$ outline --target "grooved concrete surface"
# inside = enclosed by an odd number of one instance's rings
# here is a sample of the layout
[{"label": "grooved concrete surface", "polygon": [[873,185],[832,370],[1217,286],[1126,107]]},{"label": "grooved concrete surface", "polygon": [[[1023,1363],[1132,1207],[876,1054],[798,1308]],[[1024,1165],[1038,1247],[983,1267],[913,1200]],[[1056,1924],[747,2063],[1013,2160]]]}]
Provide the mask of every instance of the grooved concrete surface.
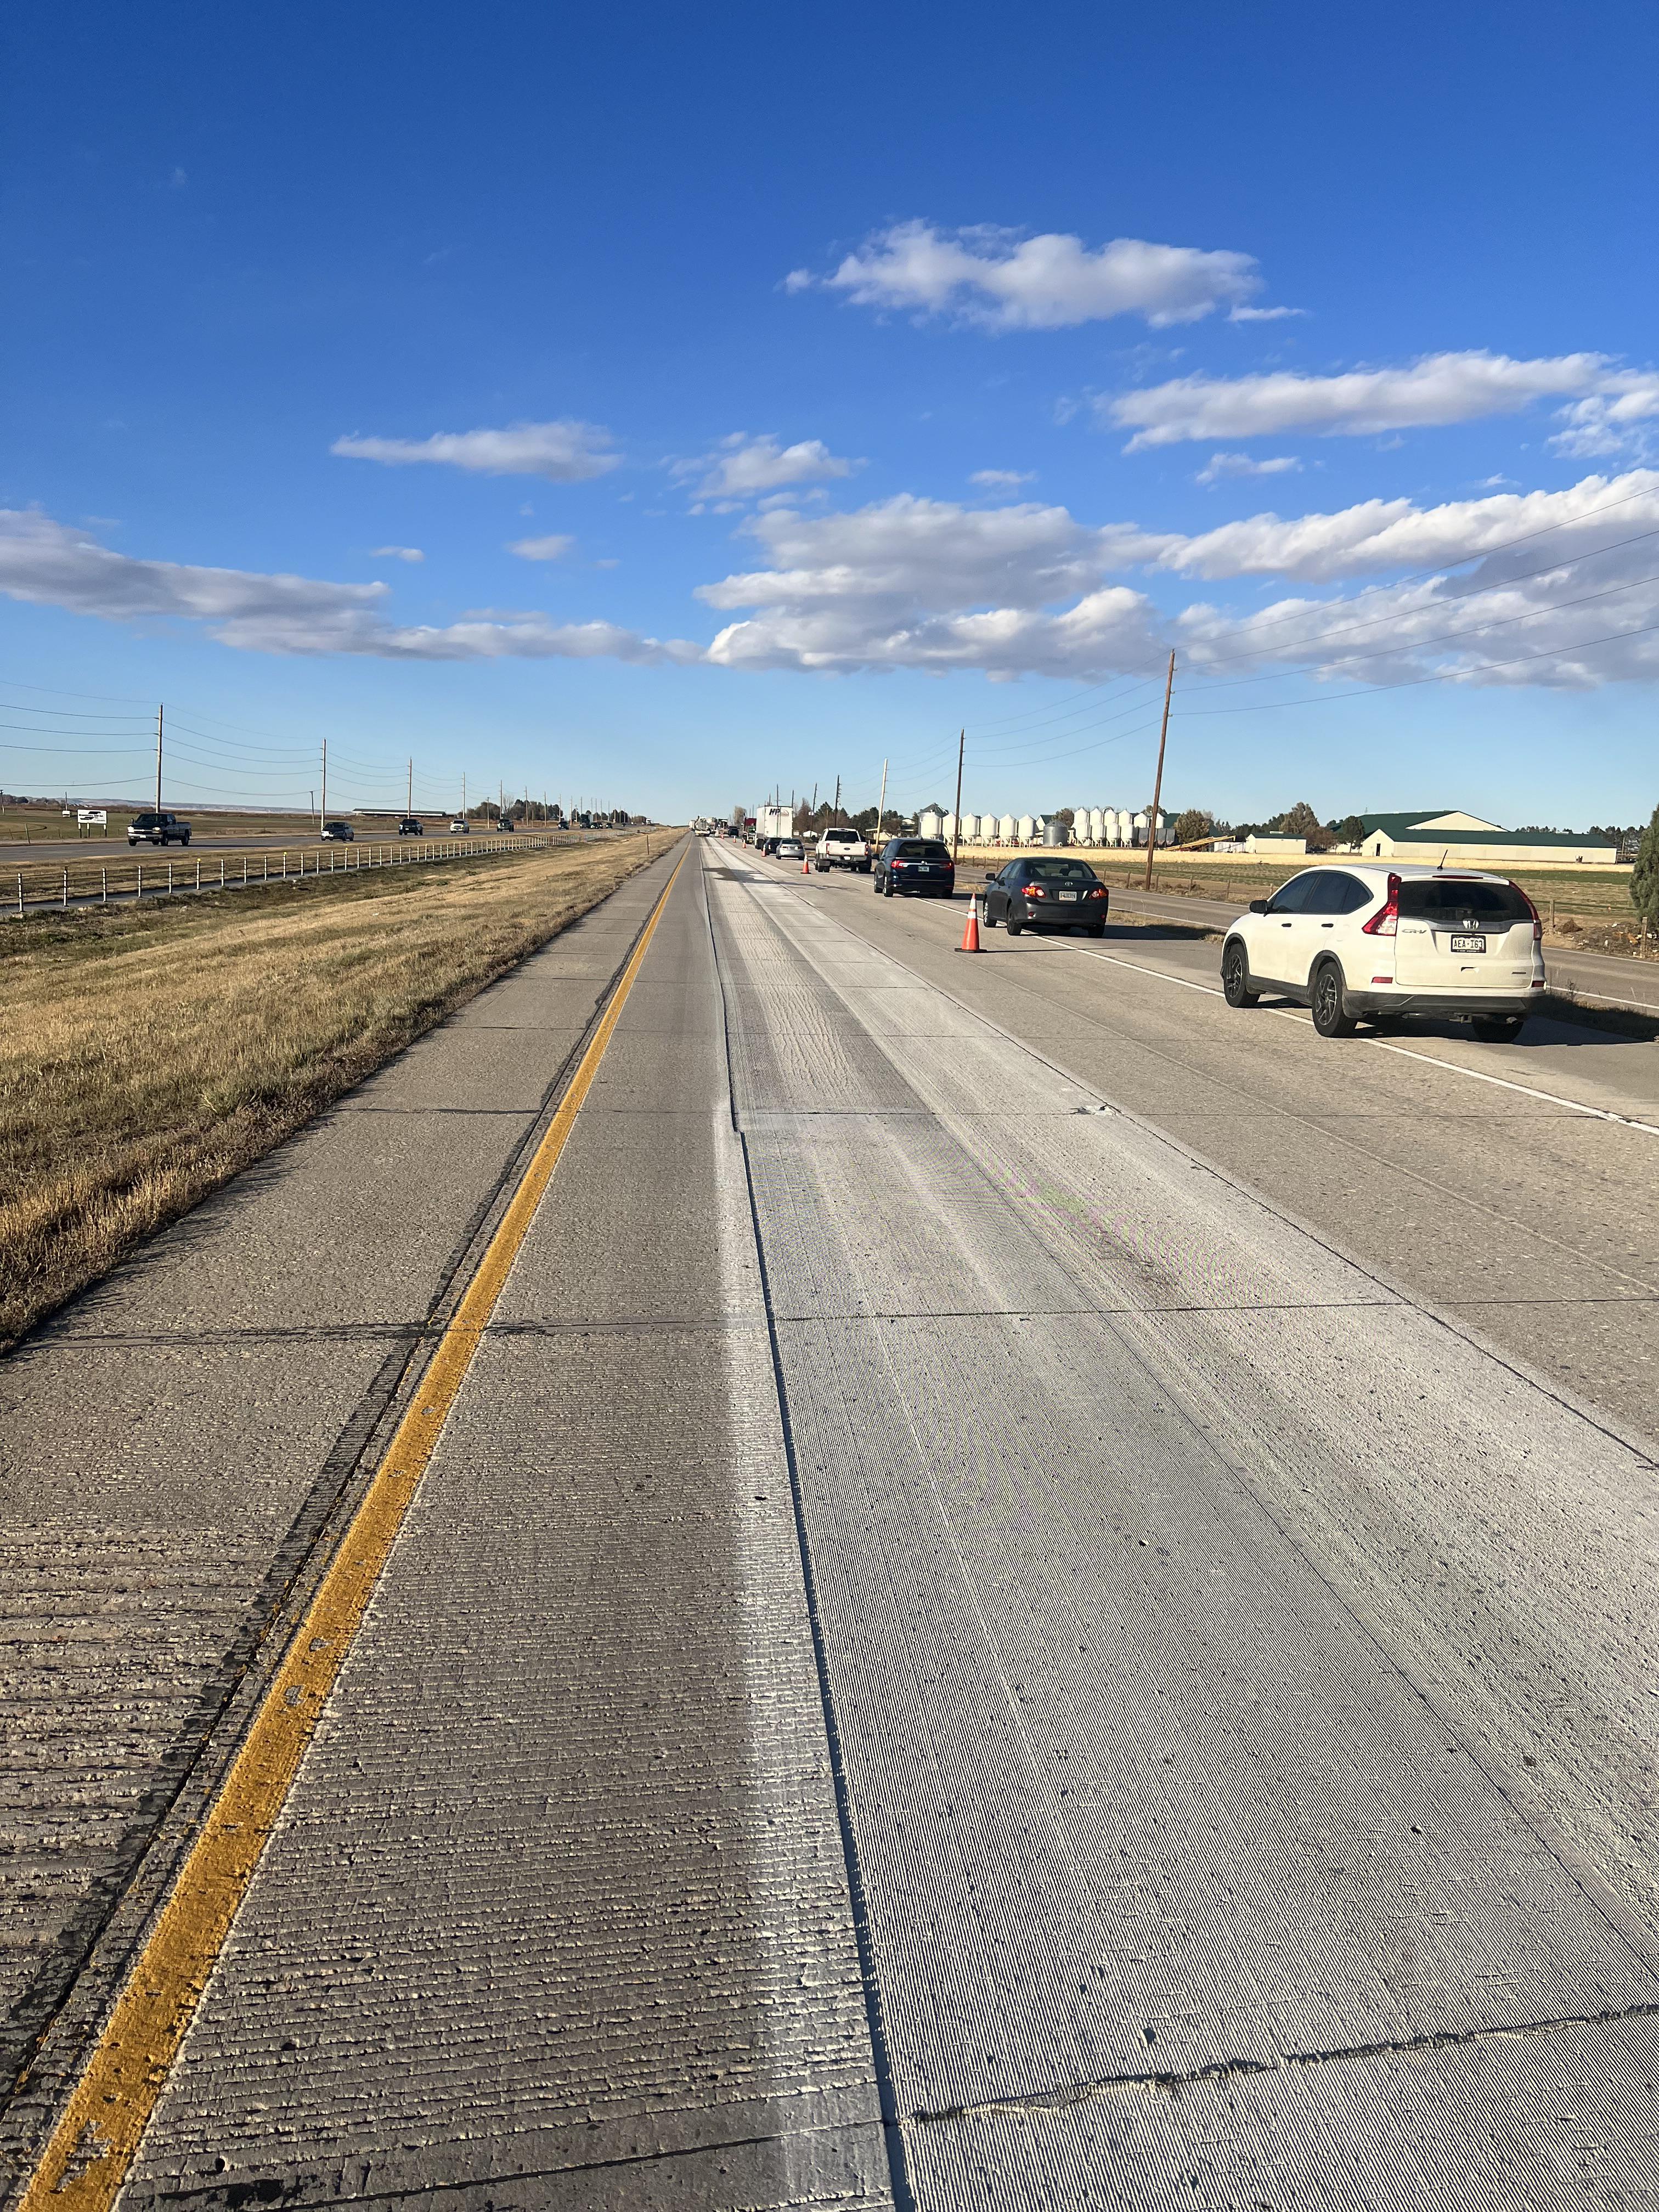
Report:
[{"label": "grooved concrete surface", "polygon": [[[1651,1139],[1493,1092],[1468,1144],[1472,1084],[1419,1060],[1367,1054],[1362,1088],[1306,1030],[1030,942],[953,963],[951,915],[872,902],[861,881],[801,881],[718,851],[694,852],[150,2128],[123,2205],[380,2201],[444,2207],[1053,2207],[1631,2208],[1659,2203],[1659,1862],[1653,1843],[1658,1472],[1634,1422],[1639,1344],[1597,1366],[1592,1406],[1525,1370],[1492,1285],[1548,1266],[1539,1302],[1582,1354],[1577,1306],[1652,1313]],[[566,984],[527,968],[470,1013],[530,1025]],[[356,1117],[385,1127],[445,1096],[405,1076]],[[519,1081],[512,1055],[455,1075],[475,1110]],[[1402,1201],[1438,1233],[1403,1237]]]},{"label": "grooved concrete surface", "polygon": [[[345,1478],[378,1382],[393,1377],[427,1325],[430,1307],[666,878],[659,863],[175,1227],[0,1364],[0,2077],[6,2084],[55,2015],[92,1941],[116,1904],[325,1506]],[[487,1111],[473,1112],[480,1054],[495,1048]]]}]

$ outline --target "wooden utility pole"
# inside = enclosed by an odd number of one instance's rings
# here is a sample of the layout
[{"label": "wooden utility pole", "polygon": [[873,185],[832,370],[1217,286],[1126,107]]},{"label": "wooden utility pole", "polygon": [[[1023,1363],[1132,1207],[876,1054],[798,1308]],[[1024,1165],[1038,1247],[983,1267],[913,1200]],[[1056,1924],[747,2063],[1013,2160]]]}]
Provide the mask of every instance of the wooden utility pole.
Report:
[{"label": "wooden utility pole", "polygon": [[961,817],[960,805],[965,743],[965,726],[960,733],[955,808],[953,818],[952,860],[954,865],[959,848]]},{"label": "wooden utility pole", "polygon": [[838,822],[840,811],[841,776],[838,775],[836,779],[831,818]]},{"label": "wooden utility pole", "polygon": [[1171,694],[1176,663],[1176,653],[1170,652],[1163,713],[1152,805],[1149,820],[1147,857],[1143,888],[1150,889],[1152,879],[1153,858],[1156,848],[1158,819]]},{"label": "wooden utility pole", "polygon": [[412,757],[410,756],[407,765],[407,781],[406,813],[412,816]]},{"label": "wooden utility pole", "polygon": [[156,746],[155,810],[159,814],[162,806],[162,771],[164,707],[158,705]]},{"label": "wooden utility pole", "polygon": [[325,734],[321,741],[321,802],[319,813],[319,828],[320,835],[324,826],[326,814],[326,738]]},{"label": "wooden utility pole", "polygon": [[879,846],[884,814],[884,798],[889,764],[888,760],[884,758],[880,789],[875,830],[874,845]]}]

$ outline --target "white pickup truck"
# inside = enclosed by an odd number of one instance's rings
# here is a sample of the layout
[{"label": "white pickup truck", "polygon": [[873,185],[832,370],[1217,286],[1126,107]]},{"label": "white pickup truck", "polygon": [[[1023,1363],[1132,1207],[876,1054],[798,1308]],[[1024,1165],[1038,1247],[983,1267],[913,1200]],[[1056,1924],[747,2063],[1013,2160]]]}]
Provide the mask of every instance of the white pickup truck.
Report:
[{"label": "white pickup truck", "polygon": [[821,872],[835,866],[860,872],[870,872],[872,857],[868,844],[856,830],[843,827],[829,827],[823,831],[817,841],[812,864],[815,872]]}]

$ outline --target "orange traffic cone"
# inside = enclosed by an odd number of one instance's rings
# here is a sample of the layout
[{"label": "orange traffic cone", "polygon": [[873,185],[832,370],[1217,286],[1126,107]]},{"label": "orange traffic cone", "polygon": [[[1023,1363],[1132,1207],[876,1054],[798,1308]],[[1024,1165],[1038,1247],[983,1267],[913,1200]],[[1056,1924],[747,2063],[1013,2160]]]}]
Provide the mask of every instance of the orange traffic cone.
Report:
[{"label": "orange traffic cone", "polygon": [[981,951],[978,915],[978,899],[975,894],[970,896],[969,907],[963,941],[957,950],[965,952],[976,952]]},{"label": "orange traffic cone", "polygon": [[810,861],[809,857],[804,850],[803,854],[801,873],[810,873]]}]

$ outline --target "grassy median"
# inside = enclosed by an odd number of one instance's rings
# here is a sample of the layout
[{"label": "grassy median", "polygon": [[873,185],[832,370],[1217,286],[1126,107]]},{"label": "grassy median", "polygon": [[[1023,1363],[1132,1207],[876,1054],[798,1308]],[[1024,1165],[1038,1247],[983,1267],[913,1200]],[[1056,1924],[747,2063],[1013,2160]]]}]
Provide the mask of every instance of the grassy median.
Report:
[{"label": "grassy median", "polygon": [[21,921],[0,929],[0,1343],[9,1342],[232,1175],[261,1156],[494,979],[594,905],[647,859],[645,838],[635,836],[550,852],[507,854],[156,903],[154,907]]}]

